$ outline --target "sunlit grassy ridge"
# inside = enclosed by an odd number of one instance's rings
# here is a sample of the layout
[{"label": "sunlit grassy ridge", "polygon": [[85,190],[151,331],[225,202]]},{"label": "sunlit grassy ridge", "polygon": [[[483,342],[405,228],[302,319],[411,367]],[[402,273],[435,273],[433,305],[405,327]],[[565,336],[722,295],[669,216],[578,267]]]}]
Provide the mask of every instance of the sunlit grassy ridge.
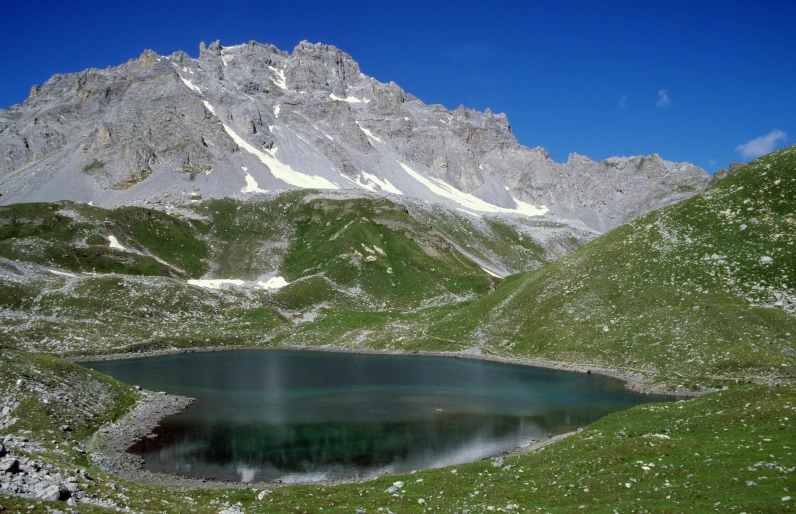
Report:
[{"label": "sunlit grassy ridge", "polygon": [[55,439],[71,438],[84,439],[92,434],[105,423],[116,419],[135,404],[135,391],[130,387],[102,374],[58,358],[41,354],[0,350],[0,367],[4,371],[0,376],[0,389],[5,404],[17,404],[6,416],[19,418],[14,424],[15,430],[30,430],[35,433],[45,432],[63,425],[70,427],[68,432],[61,431]]},{"label": "sunlit grassy ridge", "polygon": [[[31,262],[73,272],[119,273],[130,275],[167,276],[200,276],[206,269],[207,246],[200,238],[201,224],[166,214],[160,211],[135,207],[110,210],[69,202],[59,202],[48,204],[16,204],[0,207],[0,256],[12,260]],[[112,235],[127,251],[109,246],[109,239]]]},{"label": "sunlit grassy ridge", "polygon": [[793,377],[796,331],[794,280],[796,225],[796,147],[791,147],[754,161],[703,194],[652,213],[596,239],[570,255],[539,270],[511,277],[495,293],[448,311],[427,333],[446,339],[491,348],[497,353],[541,357],[572,362],[636,367],[676,380],[679,375],[738,376],[752,374]]},{"label": "sunlit grassy ridge", "polygon": [[[306,316],[342,308],[366,312],[414,309],[483,295],[498,281],[458,250],[432,227],[414,219],[405,208],[382,199],[316,200],[306,191],[283,194],[261,203],[224,199],[186,205],[194,212],[188,217],[140,208],[109,210],[69,203],[13,205],[0,210],[0,312],[3,318],[0,339],[10,345],[67,355],[203,346],[272,344]],[[187,281],[196,278],[246,281],[244,285],[212,290]],[[290,284],[272,292],[259,286],[273,276],[281,276]]]}]

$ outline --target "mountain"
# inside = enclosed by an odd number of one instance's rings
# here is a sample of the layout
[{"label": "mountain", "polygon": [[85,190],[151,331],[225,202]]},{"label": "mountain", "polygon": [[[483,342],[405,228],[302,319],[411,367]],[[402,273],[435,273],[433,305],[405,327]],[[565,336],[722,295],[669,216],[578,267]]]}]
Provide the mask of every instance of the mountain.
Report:
[{"label": "mountain", "polygon": [[542,148],[529,149],[517,143],[505,114],[482,113],[461,107],[450,111],[439,105],[426,105],[394,83],[385,84],[363,74],[352,57],[332,46],[302,42],[290,54],[256,42],[224,48],[217,43],[201,46],[197,60],[182,52],[162,57],[150,51],[118,67],[54,76],[40,87],[34,86],[26,102],[0,112],[0,200],[3,204],[68,200],[108,207],[135,205],[162,208],[183,204],[193,198],[249,197],[287,189],[318,189],[329,195],[384,195],[402,203],[407,198],[445,206],[472,216],[495,215],[528,219],[535,216],[581,232],[592,230],[596,235],[644,213],[696,193],[706,186],[711,178],[696,166],[665,161],[656,155],[595,161],[573,153],[565,164],[554,163]]}]

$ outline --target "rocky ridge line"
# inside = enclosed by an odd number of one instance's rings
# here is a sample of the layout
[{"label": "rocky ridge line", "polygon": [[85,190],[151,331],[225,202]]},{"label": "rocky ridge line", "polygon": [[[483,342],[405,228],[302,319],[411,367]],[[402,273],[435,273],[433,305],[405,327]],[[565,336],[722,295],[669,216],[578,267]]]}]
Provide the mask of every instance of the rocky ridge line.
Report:
[{"label": "rocky ridge line", "polygon": [[407,196],[479,214],[543,213],[584,223],[601,233],[648,211],[699,192],[711,181],[707,173],[691,164],[667,162],[656,155],[595,161],[573,153],[565,164],[556,164],[542,148],[529,149],[517,143],[505,114],[481,113],[461,106],[452,112],[439,105],[426,105],[394,83],[385,84],[363,74],[356,61],[336,47],[304,42],[289,53],[255,42],[228,47],[201,44],[198,59],[179,51],[165,58],[150,51],[118,67],[54,76],[40,87],[33,86],[29,99],[0,113],[0,203],[69,199],[109,206],[149,203],[172,204],[203,198],[237,196],[304,187],[401,197]]}]

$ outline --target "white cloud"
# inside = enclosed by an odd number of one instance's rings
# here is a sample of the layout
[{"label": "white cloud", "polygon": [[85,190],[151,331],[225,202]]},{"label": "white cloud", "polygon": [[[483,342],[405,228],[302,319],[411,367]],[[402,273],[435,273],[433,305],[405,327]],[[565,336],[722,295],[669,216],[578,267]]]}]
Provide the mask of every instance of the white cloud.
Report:
[{"label": "white cloud", "polygon": [[739,152],[743,157],[752,159],[772,152],[777,143],[787,139],[787,134],[781,130],[775,129],[766,135],[757,138],[736,147],[735,152]]},{"label": "white cloud", "polygon": [[658,107],[665,107],[669,105],[670,103],[670,99],[666,90],[659,90],[658,93],[658,99],[656,103],[657,108]]},{"label": "white cloud", "polygon": [[619,107],[621,108],[625,108],[627,104],[628,98],[628,96],[627,95],[623,95],[620,99],[619,103]]},{"label": "white cloud", "polygon": [[709,162],[709,166],[713,168],[714,167],[716,167],[718,163],[717,160],[713,159],[710,159]]}]

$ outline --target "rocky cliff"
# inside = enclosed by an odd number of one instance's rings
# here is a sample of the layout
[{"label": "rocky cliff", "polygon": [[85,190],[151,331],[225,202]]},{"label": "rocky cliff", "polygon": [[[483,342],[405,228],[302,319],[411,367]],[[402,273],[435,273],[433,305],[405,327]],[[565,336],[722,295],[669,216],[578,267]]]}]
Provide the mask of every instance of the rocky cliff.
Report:
[{"label": "rocky cliff", "polygon": [[667,162],[656,155],[595,161],[573,153],[565,164],[554,163],[543,149],[519,145],[504,114],[482,113],[461,106],[452,112],[439,105],[427,105],[393,83],[385,84],[363,74],[350,56],[335,47],[302,42],[290,53],[256,42],[223,48],[218,42],[201,46],[198,59],[181,52],[162,57],[150,51],[118,67],[54,76],[40,87],[34,86],[28,99],[0,113],[0,203],[72,200],[110,207],[134,204],[174,205],[195,198],[228,197],[307,187],[345,195],[377,194],[441,204],[473,214],[544,216],[580,222],[600,233],[648,211],[702,191],[711,177],[692,164]]}]

